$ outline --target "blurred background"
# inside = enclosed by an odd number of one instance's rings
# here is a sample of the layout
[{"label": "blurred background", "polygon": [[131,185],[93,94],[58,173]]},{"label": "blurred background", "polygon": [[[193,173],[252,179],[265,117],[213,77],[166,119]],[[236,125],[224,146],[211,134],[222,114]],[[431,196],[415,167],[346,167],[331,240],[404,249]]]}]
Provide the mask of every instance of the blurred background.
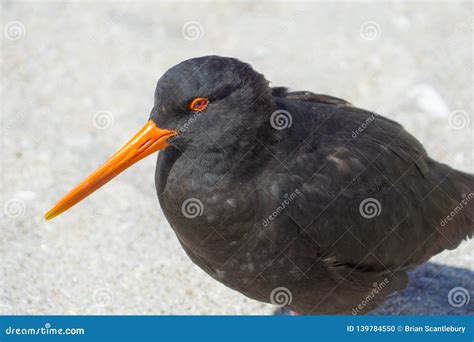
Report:
[{"label": "blurred background", "polygon": [[[187,258],[159,208],[154,186],[155,158],[146,159],[67,213],[50,222],[43,221],[43,213],[69,189],[99,165],[145,123],[153,103],[154,88],[159,77],[170,67],[188,58],[212,54],[236,57],[251,64],[276,86],[331,94],[400,122],[422,142],[432,157],[463,171],[474,172],[472,1],[414,1],[212,2],[208,1],[104,2],[91,1],[86,3],[6,1],[1,0],[1,127],[0,236],[0,314],[271,314],[276,307],[248,299],[211,279]],[[473,312],[474,243],[466,241],[455,251],[444,252],[413,274],[410,287],[390,300],[376,314],[464,314]],[[456,288],[464,288],[462,301],[454,301],[452,295]]]}]

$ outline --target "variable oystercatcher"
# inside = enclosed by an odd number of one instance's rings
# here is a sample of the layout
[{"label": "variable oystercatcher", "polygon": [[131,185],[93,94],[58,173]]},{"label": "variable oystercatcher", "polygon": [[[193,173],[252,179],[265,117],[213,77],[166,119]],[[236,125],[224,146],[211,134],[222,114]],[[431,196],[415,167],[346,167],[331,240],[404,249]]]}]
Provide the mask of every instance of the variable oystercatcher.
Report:
[{"label": "variable oystercatcher", "polygon": [[334,314],[365,313],[382,303],[384,298],[407,285],[407,272],[443,250],[456,248],[464,238],[471,237],[474,229],[474,176],[453,169],[430,158],[420,143],[397,123],[377,114],[358,108],[339,98],[303,91],[291,92],[282,87],[272,88],[267,80],[249,65],[233,58],[207,56],[184,61],[168,70],[157,83],[155,101],[149,120],[142,130],[104,164],[56,204],[45,216],[48,220],[68,209],[140,159],[160,149],[155,178],[161,208],[186,252],[193,261],[215,279],[253,299],[283,305],[302,314]]}]

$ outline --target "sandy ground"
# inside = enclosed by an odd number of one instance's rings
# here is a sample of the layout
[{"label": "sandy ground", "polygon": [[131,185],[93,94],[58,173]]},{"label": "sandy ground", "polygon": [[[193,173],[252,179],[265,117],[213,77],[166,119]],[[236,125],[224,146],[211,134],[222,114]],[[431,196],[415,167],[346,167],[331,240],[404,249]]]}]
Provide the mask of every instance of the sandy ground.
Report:
[{"label": "sandy ground", "polygon": [[[158,206],[153,181],[155,158],[145,160],[66,214],[47,224],[41,216],[54,201],[104,160],[144,124],[151,108],[156,81],[167,68],[187,58],[209,54],[234,56],[250,63],[276,85],[282,85],[335,95],[399,121],[422,142],[432,156],[462,170],[474,172],[473,151],[472,9],[470,1],[421,2],[344,2],[264,3],[250,2],[219,4],[207,2],[80,3],[1,1],[1,65],[2,161],[0,226],[0,313],[24,314],[271,314],[275,307],[248,299],[211,279],[185,256]],[[377,313],[394,314],[466,313],[473,310],[473,300],[458,307],[449,304],[448,294],[453,288],[463,287],[471,298],[473,294],[474,244],[471,240],[456,250],[443,253],[412,275],[412,286],[391,300]]]}]

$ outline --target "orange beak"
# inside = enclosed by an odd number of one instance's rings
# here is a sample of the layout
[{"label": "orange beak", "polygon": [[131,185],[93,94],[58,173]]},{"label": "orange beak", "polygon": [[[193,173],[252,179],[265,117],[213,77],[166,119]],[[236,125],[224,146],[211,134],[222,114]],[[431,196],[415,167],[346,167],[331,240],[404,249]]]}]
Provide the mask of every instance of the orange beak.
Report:
[{"label": "orange beak", "polygon": [[49,220],[59,215],[79,202],[129,167],[150,154],[155,152],[168,146],[167,139],[177,134],[177,132],[158,128],[152,120],[149,120],[143,128],[127,143],[107,161],[67,194],[51,209],[45,215],[45,219]]}]

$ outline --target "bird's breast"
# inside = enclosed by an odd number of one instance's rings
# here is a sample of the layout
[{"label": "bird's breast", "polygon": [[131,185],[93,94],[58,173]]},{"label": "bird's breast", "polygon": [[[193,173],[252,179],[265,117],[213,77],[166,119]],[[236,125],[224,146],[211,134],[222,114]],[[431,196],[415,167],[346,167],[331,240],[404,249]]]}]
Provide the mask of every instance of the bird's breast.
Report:
[{"label": "bird's breast", "polygon": [[223,258],[226,254],[231,253],[233,248],[238,248],[238,240],[248,232],[252,230],[252,213],[255,213],[258,193],[249,189],[255,189],[255,185],[250,182],[239,182],[227,175],[204,170],[183,157],[176,151],[172,150],[167,153],[162,154],[158,159],[155,181],[161,207],[167,219],[183,245],[191,249],[199,247],[200,252],[207,254],[209,258]]}]

